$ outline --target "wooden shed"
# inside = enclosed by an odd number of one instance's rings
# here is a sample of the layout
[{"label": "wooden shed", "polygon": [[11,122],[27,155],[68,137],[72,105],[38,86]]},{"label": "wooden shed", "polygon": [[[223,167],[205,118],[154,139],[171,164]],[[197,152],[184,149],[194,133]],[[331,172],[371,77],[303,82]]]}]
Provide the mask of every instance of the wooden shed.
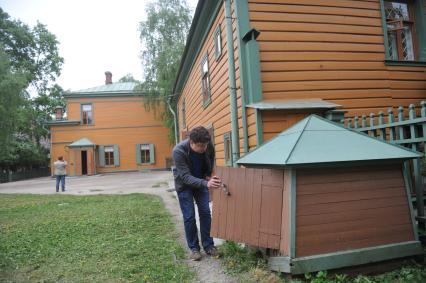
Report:
[{"label": "wooden shed", "polygon": [[352,266],[421,254],[422,250],[418,237],[408,190],[407,179],[403,172],[404,160],[420,157],[417,153],[353,131],[316,115],[311,115],[237,161],[243,168],[217,167],[216,172],[227,186],[230,196],[222,190],[213,191],[213,207],[212,236],[275,250],[278,256],[269,258],[269,267],[273,270],[294,274]]}]

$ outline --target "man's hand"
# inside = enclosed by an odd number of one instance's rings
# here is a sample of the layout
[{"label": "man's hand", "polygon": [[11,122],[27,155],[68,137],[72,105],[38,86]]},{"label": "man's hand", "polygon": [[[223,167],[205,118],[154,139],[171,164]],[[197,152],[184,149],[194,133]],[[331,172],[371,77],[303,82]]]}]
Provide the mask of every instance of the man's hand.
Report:
[{"label": "man's hand", "polygon": [[207,186],[209,189],[212,188],[219,188],[221,185],[221,181],[218,176],[214,176],[209,180],[208,181]]}]

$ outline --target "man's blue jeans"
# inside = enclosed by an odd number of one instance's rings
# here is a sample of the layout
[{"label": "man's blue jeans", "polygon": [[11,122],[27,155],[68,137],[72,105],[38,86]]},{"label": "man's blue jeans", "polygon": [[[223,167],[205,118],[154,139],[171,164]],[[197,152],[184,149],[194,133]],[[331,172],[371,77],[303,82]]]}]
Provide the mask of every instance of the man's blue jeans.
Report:
[{"label": "man's blue jeans", "polygon": [[61,182],[61,187],[62,191],[65,191],[65,175],[56,175],[56,192],[60,191],[59,190],[59,185]]},{"label": "man's blue jeans", "polygon": [[207,188],[200,189],[196,188],[186,188],[182,191],[177,192],[180,205],[183,216],[186,238],[188,246],[192,250],[200,250],[197,227],[196,225],[195,212],[194,199],[198,207],[199,218],[200,222],[201,241],[204,251],[208,250],[214,246],[213,238],[210,237],[211,223],[211,214],[209,204],[209,194]]}]

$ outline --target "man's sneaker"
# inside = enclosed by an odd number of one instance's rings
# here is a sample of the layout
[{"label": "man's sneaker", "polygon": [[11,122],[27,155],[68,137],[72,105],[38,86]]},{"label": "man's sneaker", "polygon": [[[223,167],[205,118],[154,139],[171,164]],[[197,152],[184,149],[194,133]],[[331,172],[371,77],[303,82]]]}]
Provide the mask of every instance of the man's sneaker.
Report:
[{"label": "man's sneaker", "polygon": [[194,251],[191,251],[190,258],[192,261],[197,261],[201,260],[202,256],[200,252],[201,251],[196,250],[192,250]]},{"label": "man's sneaker", "polygon": [[213,246],[214,247],[212,247],[207,250],[206,249],[206,254],[207,254],[213,257],[220,257],[220,253],[217,248]]}]

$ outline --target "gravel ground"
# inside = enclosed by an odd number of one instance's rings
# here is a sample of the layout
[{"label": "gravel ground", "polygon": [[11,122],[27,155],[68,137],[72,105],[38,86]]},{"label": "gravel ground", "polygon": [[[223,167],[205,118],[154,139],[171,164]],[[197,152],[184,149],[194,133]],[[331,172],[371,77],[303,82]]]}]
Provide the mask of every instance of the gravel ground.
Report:
[{"label": "gravel ground", "polygon": [[[186,247],[183,225],[183,221],[175,192],[172,190],[173,186],[173,179],[170,171],[157,171],[153,172],[135,172],[108,174],[92,176],[70,177],[66,177],[66,191],[60,194],[83,195],[108,194],[119,194],[142,193],[154,194],[161,197],[166,207],[172,215],[175,222],[179,240],[182,245]],[[195,271],[197,276],[194,282],[219,283],[236,281],[225,273],[218,259],[215,259],[203,254],[202,261],[196,262],[189,260],[185,260],[190,267]],[[43,177],[24,181],[20,181],[0,184],[0,193],[15,194],[57,194],[55,191],[55,179],[48,177]],[[221,243],[221,239],[214,239],[217,246]]]}]

